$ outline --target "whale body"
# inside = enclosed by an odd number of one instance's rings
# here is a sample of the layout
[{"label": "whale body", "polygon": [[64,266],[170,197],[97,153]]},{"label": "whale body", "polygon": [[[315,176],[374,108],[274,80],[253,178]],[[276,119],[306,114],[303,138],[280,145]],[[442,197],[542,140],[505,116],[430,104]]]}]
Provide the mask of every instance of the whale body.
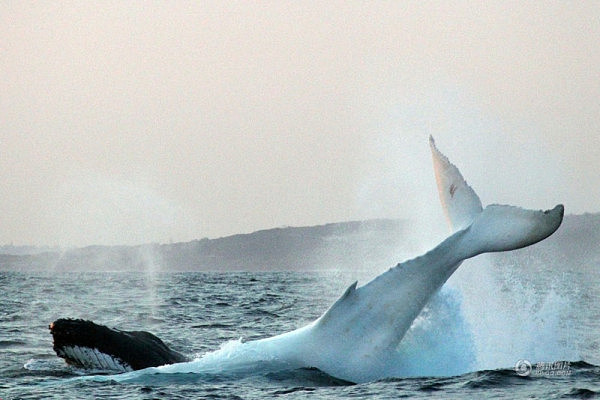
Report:
[{"label": "whale body", "polygon": [[[236,357],[247,361],[255,357],[255,361],[267,360],[282,363],[289,367],[314,367],[334,377],[352,382],[364,382],[386,377],[387,367],[397,359],[396,348],[417,316],[464,260],[483,253],[513,250],[531,245],[548,237],[560,226],[564,212],[562,204],[546,211],[529,210],[509,205],[490,205],[484,208],[475,192],[466,182],[458,170],[436,147],[434,141],[430,138],[435,174],[441,202],[454,233],[424,255],[398,264],[361,287],[355,281],[324,314],[312,323],[296,330],[268,338],[240,343],[233,354],[228,355],[229,363],[235,363]],[[210,356],[197,360],[168,365],[153,369],[163,373],[175,372],[179,373],[192,372],[209,362]]]}]

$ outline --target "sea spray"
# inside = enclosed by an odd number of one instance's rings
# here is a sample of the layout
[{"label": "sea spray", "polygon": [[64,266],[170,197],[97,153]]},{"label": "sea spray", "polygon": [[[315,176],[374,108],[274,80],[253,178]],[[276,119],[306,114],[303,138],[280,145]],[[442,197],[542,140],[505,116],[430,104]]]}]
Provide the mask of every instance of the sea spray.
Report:
[{"label": "sea spray", "polygon": [[153,319],[157,314],[158,299],[157,294],[157,275],[160,271],[162,262],[161,261],[159,247],[157,244],[146,244],[138,247],[136,263],[142,267],[146,278],[145,282],[146,284],[148,295],[148,300],[151,306],[151,315],[149,319]]},{"label": "sea spray", "polygon": [[466,320],[471,329],[476,361],[474,367],[479,370],[511,367],[521,358],[532,362],[541,361],[575,360],[579,358],[568,337],[570,328],[562,323],[566,311],[570,306],[570,298],[554,290],[549,282],[546,287],[527,280],[524,273],[510,273],[519,269],[533,268],[531,265],[496,265],[490,255],[483,255],[465,263],[450,281],[449,285],[458,289],[462,295],[462,309]]},{"label": "sea spray", "polygon": [[476,356],[470,327],[463,314],[461,306],[462,300],[460,291],[445,286],[432,300],[416,319],[398,347],[398,353],[394,363],[389,365],[386,374],[390,376],[442,376],[457,375],[474,370]]}]

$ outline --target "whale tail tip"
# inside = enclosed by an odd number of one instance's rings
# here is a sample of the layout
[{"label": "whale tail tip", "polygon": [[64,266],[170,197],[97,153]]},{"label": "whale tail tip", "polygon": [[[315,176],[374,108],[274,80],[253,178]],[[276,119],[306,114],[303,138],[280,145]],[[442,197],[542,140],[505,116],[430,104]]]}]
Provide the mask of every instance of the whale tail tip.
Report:
[{"label": "whale tail tip", "polygon": [[448,158],[437,149],[434,139],[430,136],[429,141],[432,154],[435,176],[442,207],[453,231],[458,231],[463,229],[470,225],[474,219],[482,210],[482,203],[475,191],[469,186],[456,166],[451,163]]},{"label": "whale tail tip", "polygon": [[513,250],[525,247],[545,239],[555,232],[561,224],[564,216],[564,206],[560,204],[546,211],[524,209],[519,207],[506,205],[488,205],[481,214],[476,217],[472,224],[468,227],[465,238],[471,249],[477,249],[476,254]]}]

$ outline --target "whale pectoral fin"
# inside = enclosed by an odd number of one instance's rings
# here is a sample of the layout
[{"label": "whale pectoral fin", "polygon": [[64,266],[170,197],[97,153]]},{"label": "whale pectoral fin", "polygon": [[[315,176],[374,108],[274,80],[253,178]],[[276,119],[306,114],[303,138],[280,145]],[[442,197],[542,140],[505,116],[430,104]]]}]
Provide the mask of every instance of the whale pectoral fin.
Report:
[{"label": "whale pectoral fin", "polygon": [[483,210],[481,201],[475,191],[469,186],[456,166],[451,163],[448,158],[437,149],[434,139],[430,136],[429,140],[432,154],[435,176],[442,207],[453,231],[458,231],[465,228],[470,225],[476,216]]}]

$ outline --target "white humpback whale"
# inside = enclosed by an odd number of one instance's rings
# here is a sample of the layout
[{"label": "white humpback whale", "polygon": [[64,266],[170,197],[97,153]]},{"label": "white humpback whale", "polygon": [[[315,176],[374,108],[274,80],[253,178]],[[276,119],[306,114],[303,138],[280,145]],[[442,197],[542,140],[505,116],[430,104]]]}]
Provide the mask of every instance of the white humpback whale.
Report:
[{"label": "white humpback whale", "polygon": [[[564,209],[561,204],[548,211],[529,210],[507,205],[490,205],[484,208],[476,193],[465,181],[459,171],[436,147],[434,141],[430,138],[435,174],[441,202],[454,233],[424,255],[398,264],[359,288],[355,281],[332,306],[319,318],[305,327],[272,337],[242,343],[226,358],[230,364],[253,361],[268,361],[282,363],[289,367],[314,367],[334,377],[353,382],[363,382],[386,377],[387,366],[397,358],[396,348],[417,316],[464,260],[482,253],[513,250],[533,244],[551,235],[561,225]],[[197,360],[162,366],[152,370],[156,372],[195,372],[203,365],[210,363],[210,354]]]}]

